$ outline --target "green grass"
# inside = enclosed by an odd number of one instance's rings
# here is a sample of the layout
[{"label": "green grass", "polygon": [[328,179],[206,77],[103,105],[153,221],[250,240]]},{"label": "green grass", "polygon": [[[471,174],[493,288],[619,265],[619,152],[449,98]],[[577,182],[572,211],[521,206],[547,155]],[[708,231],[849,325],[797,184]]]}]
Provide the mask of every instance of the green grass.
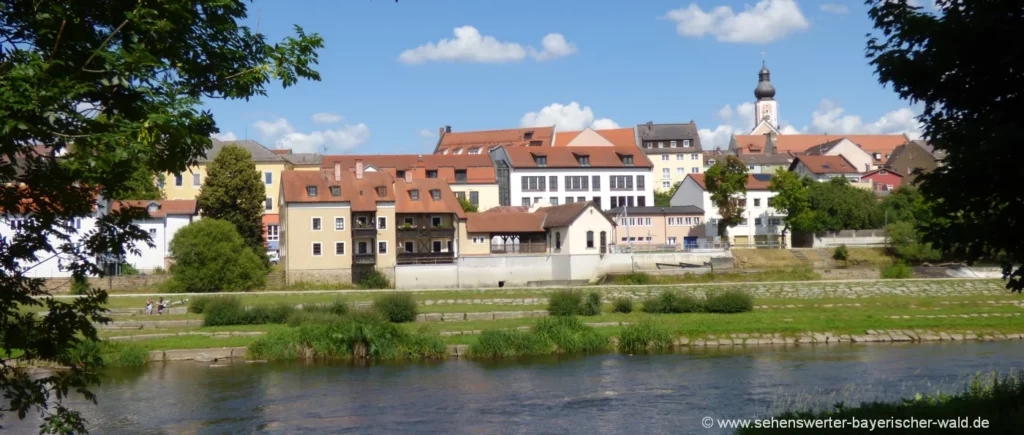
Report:
[{"label": "green grass", "polygon": [[595,328],[584,325],[579,318],[572,316],[554,316],[538,320],[531,330],[526,331],[493,329],[484,331],[470,348],[471,355],[480,358],[498,358],[528,355],[542,355],[554,353],[600,352],[609,349],[609,337],[600,333]]},{"label": "green grass", "polygon": [[671,329],[662,324],[656,323],[649,320],[643,320],[635,324],[623,327],[619,334],[619,338],[618,349],[623,352],[632,353],[641,352],[649,350],[666,349],[671,347],[674,335]]},{"label": "green grass", "polygon": [[356,312],[320,323],[308,323],[298,327],[275,331],[253,341],[247,354],[253,358],[272,360],[316,359],[361,359],[384,360],[409,359],[432,359],[443,358],[446,354],[446,348],[440,337],[407,330],[375,313],[365,312]]},{"label": "green grass", "polygon": [[606,284],[611,285],[660,284],[688,284],[711,283],[761,282],[804,281],[821,280],[822,276],[808,267],[796,267],[797,268],[761,271],[748,273],[734,272],[724,272],[696,274],[688,273],[681,275],[651,275],[644,273],[636,273],[611,276]]},{"label": "green grass", "polygon": [[[1020,434],[1020,423],[1024,408],[1024,373],[1015,372],[1004,377],[997,374],[980,375],[960,392],[953,394],[939,392],[926,395],[918,394],[913,398],[890,402],[869,402],[854,406],[845,406],[840,402],[831,409],[821,410],[791,410],[778,415],[779,419],[832,419],[848,421],[861,420],[889,421],[913,418],[947,421],[966,416],[970,425],[980,418],[988,422],[987,428],[945,429],[949,432],[972,434]],[[896,429],[875,429],[869,433],[920,434],[945,433],[942,429],[913,427]],[[765,434],[793,434],[793,429],[755,429],[749,428],[736,430],[736,435]],[[842,429],[829,429],[827,433],[846,434],[868,433],[866,429],[847,427]]]}]

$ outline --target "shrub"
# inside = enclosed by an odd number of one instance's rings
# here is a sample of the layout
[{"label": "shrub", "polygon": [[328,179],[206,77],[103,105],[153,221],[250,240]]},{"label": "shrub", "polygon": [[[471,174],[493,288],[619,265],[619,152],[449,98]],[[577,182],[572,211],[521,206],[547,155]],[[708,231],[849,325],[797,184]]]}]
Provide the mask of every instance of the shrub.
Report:
[{"label": "shrub", "polygon": [[214,300],[219,297],[213,296],[201,296],[190,299],[188,307],[188,312],[195,314],[203,314],[207,306]]},{"label": "shrub", "polygon": [[712,313],[731,313],[748,312],[753,310],[753,299],[751,295],[743,290],[733,289],[719,292],[707,293],[704,305],[704,311]]},{"label": "shrub", "polygon": [[538,321],[531,332],[540,336],[547,342],[557,346],[557,351],[566,353],[581,352],[595,352],[608,349],[609,339],[599,334],[595,328],[585,325],[576,317],[558,316],[544,318]]},{"label": "shrub", "polygon": [[572,316],[579,313],[583,300],[582,294],[578,291],[569,289],[554,291],[549,298],[549,302],[548,311],[551,316]]},{"label": "shrub", "polygon": [[671,347],[672,343],[672,335],[667,328],[656,324],[648,320],[642,320],[640,322],[624,327],[620,334],[618,346],[620,351],[631,353],[644,351],[652,349],[665,349]]},{"label": "shrub", "polygon": [[633,302],[632,298],[626,297],[618,297],[613,302],[613,307],[612,311],[616,313],[631,313],[633,309]]},{"label": "shrub", "polygon": [[393,287],[387,277],[383,273],[375,269],[364,274],[360,279],[359,284],[358,282],[359,287],[366,289],[388,289]]},{"label": "shrub", "polygon": [[660,297],[653,295],[643,298],[642,303],[641,310],[646,313],[664,313],[664,306]]},{"label": "shrub", "polygon": [[296,310],[288,316],[285,322],[288,326],[293,327],[309,324],[325,324],[335,322],[341,319],[341,315],[336,315],[326,311],[318,311]]},{"label": "shrub", "polygon": [[940,260],[943,254],[929,243],[922,241],[919,232],[911,222],[896,222],[886,227],[886,234],[888,241],[890,254],[905,261],[915,263]]},{"label": "shrub", "polygon": [[77,295],[81,295],[86,294],[90,290],[90,286],[87,278],[83,276],[73,276],[70,290],[71,294]]},{"label": "shrub", "polygon": [[152,270],[152,274],[155,275],[162,275],[166,274],[166,270],[162,267],[158,266]]},{"label": "shrub", "polygon": [[901,262],[897,262],[883,267],[881,271],[881,278],[888,279],[900,279],[911,278],[913,275],[912,269],[907,265]]},{"label": "shrub", "polygon": [[407,332],[374,312],[356,311],[326,323],[304,324],[298,327],[274,331],[254,341],[249,347],[249,352],[256,358],[272,360],[284,360],[300,358],[311,359],[400,359],[409,358],[430,359],[443,358],[447,348],[437,335],[427,335],[421,332]]},{"label": "shrub", "polygon": [[703,311],[703,305],[701,301],[690,295],[684,295],[674,291],[666,290],[656,296],[648,297],[643,303],[642,311],[649,313],[693,313]]},{"label": "shrub", "polygon": [[471,346],[471,353],[475,356],[497,358],[529,355],[550,354],[553,350],[552,346],[540,335],[532,332],[512,330],[488,330],[482,332],[477,342]]},{"label": "shrub", "polygon": [[295,311],[294,307],[283,303],[275,305],[260,305],[247,308],[241,305],[240,299],[236,297],[220,297],[209,300],[203,307],[204,317],[204,326],[250,325],[261,324],[278,324],[285,323],[291,314]]},{"label": "shrub", "polygon": [[649,274],[642,272],[634,272],[624,275],[620,275],[615,281],[622,284],[627,285],[642,285],[649,284],[653,281]]},{"label": "shrub", "polygon": [[105,342],[100,347],[101,351],[100,354],[105,368],[135,368],[144,366],[148,362],[149,352],[137,344],[131,343],[109,342]]},{"label": "shrub", "polygon": [[262,259],[247,246],[232,224],[223,220],[204,218],[183,227],[176,234],[170,244],[170,250],[176,262],[170,269],[171,279],[167,281],[166,289],[173,292],[205,292],[250,290],[265,287],[267,270]]},{"label": "shrub", "polygon": [[832,258],[837,261],[847,261],[849,257],[849,253],[847,248],[845,244],[841,244],[840,246],[836,247],[833,253]]},{"label": "shrub", "polygon": [[602,308],[602,301],[601,294],[596,291],[592,291],[587,294],[585,299],[580,307],[579,312],[580,315],[589,316],[593,316],[601,314]]},{"label": "shrub", "polygon": [[132,265],[128,263],[122,263],[120,266],[120,275],[125,276],[136,276],[140,274],[139,270]]},{"label": "shrub", "polygon": [[411,322],[415,320],[417,313],[417,304],[411,293],[389,293],[377,297],[374,301],[374,309],[385,319],[390,322],[399,323]]}]

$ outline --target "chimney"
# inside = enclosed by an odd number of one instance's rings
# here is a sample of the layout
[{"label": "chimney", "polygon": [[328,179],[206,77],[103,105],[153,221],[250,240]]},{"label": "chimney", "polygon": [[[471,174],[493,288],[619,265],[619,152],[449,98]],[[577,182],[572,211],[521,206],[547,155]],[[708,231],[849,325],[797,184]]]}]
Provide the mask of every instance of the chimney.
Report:
[{"label": "chimney", "polygon": [[363,178],[363,162],[360,158],[360,160],[356,160],[355,172],[356,174],[355,175],[357,180],[362,180]]},{"label": "chimney", "polygon": [[339,162],[335,162],[334,167],[334,179],[336,182],[340,182],[341,174],[341,165],[340,160]]},{"label": "chimney", "polygon": [[423,160],[423,155],[421,154],[419,155],[418,156],[418,162],[422,162]]},{"label": "chimney", "polygon": [[410,168],[404,172],[404,178],[406,183],[411,183],[412,181],[412,174],[413,168]]},{"label": "chimney", "polygon": [[445,131],[444,127],[440,127],[439,130],[439,139],[444,137]]},{"label": "chimney", "polygon": [[452,127],[450,125],[446,125],[445,128],[445,133],[451,133],[452,131]]},{"label": "chimney", "polygon": [[646,125],[647,125],[648,132],[649,130],[650,132],[653,128],[653,123],[652,121],[648,121]]}]

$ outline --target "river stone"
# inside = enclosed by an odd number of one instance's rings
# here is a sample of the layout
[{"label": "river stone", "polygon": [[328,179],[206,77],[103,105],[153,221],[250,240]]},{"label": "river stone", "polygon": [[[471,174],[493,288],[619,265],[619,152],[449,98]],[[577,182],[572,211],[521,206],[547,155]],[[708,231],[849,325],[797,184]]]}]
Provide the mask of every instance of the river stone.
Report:
[{"label": "river stone", "polygon": [[895,334],[891,334],[892,341],[897,342],[903,342],[914,341],[914,339],[907,335],[898,333],[893,333]]},{"label": "river stone", "polygon": [[963,336],[965,335],[953,333],[955,334],[950,334],[953,340],[963,340],[966,338]]}]

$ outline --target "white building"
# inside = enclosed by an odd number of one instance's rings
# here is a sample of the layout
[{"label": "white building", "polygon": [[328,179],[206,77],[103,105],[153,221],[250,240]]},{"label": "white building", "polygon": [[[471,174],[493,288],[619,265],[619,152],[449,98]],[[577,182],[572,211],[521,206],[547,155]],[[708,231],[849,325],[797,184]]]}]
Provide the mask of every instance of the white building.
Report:
[{"label": "white building", "polygon": [[168,269],[166,261],[169,256],[169,244],[178,230],[198,219],[197,200],[139,200],[137,201],[119,201],[114,204],[114,210],[129,207],[138,207],[147,209],[150,218],[133,222],[148,233],[154,246],[150,246],[144,242],[137,242],[134,247],[139,250],[139,254],[129,254],[125,261],[140,271],[151,271],[158,268]]},{"label": "white building", "polygon": [[[35,254],[35,261],[24,261],[19,264],[25,275],[32,278],[64,278],[71,277],[71,271],[65,268],[72,260],[72,256],[59,252],[55,253],[40,251]],[[101,199],[90,216],[74,219],[72,223],[75,233],[71,235],[70,243],[75,244],[81,243],[84,237],[96,228],[97,219],[107,213],[107,207]],[[20,213],[8,213],[4,212],[0,221],[0,237],[5,239],[12,240],[30,217]],[[52,235],[48,237],[48,244],[54,249],[59,251],[61,246],[65,242]]]},{"label": "white building", "polygon": [[[744,210],[745,221],[734,227],[730,227],[727,233],[729,244],[739,248],[756,245],[766,247],[782,247],[782,231],[784,227],[783,216],[770,206],[770,199],[776,194],[769,190],[771,174],[750,174],[746,183],[746,196],[741,200]],[[705,210],[706,234],[709,238],[717,235],[720,216],[717,208],[711,200],[710,193],[706,190],[705,173],[687,176],[670,201],[671,206],[695,206]],[[790,246],[790,233],[786,234],[785,246]]]},{"label": "white building", "polygon": [[633,128],[596,131],[589,129],[579,132],[557,133],[555,147],[496,147],[489,152],[495,164],[499,188],[499,197],[501,205],[528,206],[536,204],[555,205],[587,201],[592,201],[602,210],[623,206],[641,206],[653,205],[654,182],[652,176],[652,164],[634,143]]},{"label": "white building", "polygon": [[840,156],[846,160],[857,172],[868,172],[880,168],[874,162],[881,159],[880,153],[869,154],[856,144],[847,138],[841,138],[818,145],[812,147],[807,150],[804,155],[809,156]]}]

